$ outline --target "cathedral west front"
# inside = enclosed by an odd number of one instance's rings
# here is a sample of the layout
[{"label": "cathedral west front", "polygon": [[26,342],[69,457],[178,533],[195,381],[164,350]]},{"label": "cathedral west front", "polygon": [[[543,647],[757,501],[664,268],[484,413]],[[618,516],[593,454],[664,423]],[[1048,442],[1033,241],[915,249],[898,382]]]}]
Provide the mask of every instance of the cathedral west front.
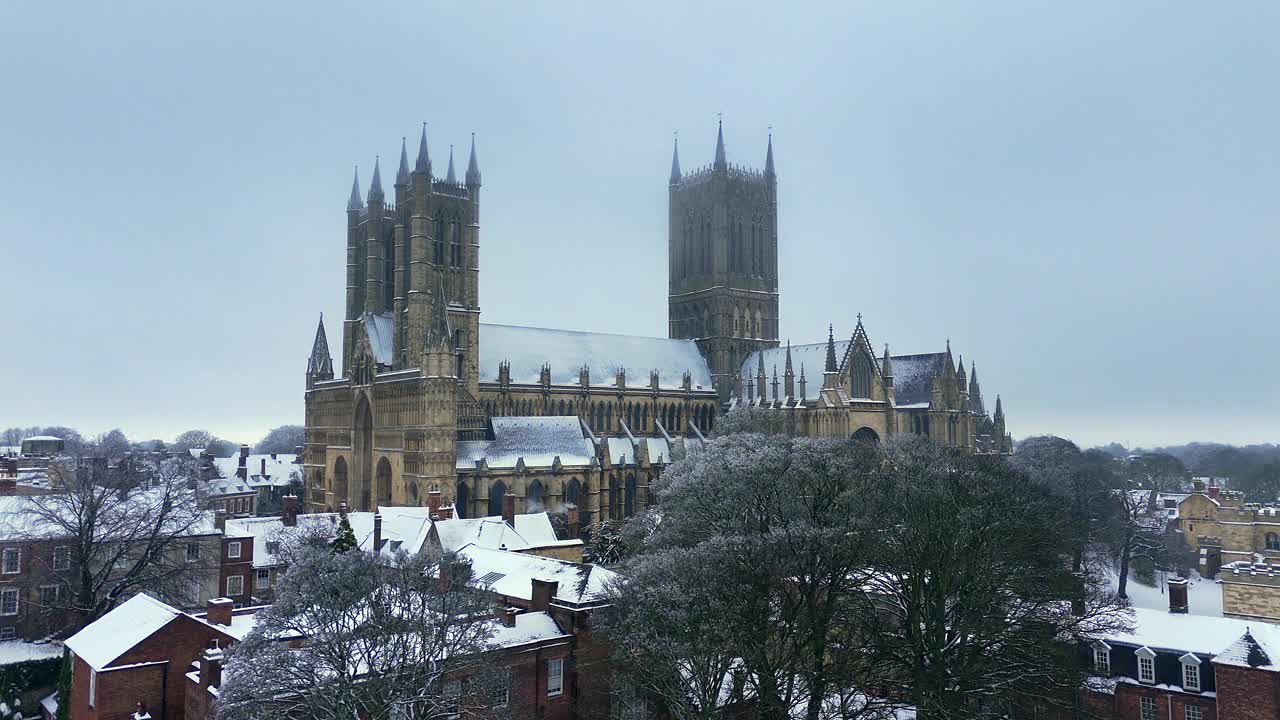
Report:
[{"label": "cathedral west front", "polygon": [[378,163],[366,194],[355,177],[347,205],[346,310],[342,325],[341,374],[336,369],[322,318],[306,369],[304,467],[308,510],[426,504],[429,493],[440,492],[462,517],[499,515],[506,504],[518,512],[575,508],[583,525],[631,516],[650,502],[649,484],[666,466],[697,450],[712,434],[719,414],[744,405],[782,414],[792,432],[816,436],[847,436],[876,442],[903,432],[982,452],[1010,451],[1001,401],[988,417],[974,367],[967,373],[950,351],[898,356],[876,352],[859,317],[849,338],[794,346],[780,343],[777,186],[771,137],[766,144],[763,171],[728,163],[722,128],[718,128],[712,164],[684,173],[675,148],[669,178],[669,337],[665,338],[491,324],[480,322],[480,172],[474,138],[464,176],[458,179],[451,152],[443,178],[435,174],[424,127],[413,164],[404,145],[391,196],[385,195]]}]

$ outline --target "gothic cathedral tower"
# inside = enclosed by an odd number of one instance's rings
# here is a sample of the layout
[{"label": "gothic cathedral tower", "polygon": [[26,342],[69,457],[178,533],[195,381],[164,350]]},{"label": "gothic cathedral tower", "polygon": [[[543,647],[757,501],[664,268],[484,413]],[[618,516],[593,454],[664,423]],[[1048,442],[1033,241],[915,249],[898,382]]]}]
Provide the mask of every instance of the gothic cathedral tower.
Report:
[{"label": "gothic cathedral tower", "polygon": [[770,136],[763,172],[727,163],[722,124],[719,126],[714,164],[682,175],[676,146],[673,155],[669,189],[669,337],[695,340],[709,366],[721,404],[727,402],[736,385],[740,364],[752,350],[778,347],[778,264],[776,180]]}]

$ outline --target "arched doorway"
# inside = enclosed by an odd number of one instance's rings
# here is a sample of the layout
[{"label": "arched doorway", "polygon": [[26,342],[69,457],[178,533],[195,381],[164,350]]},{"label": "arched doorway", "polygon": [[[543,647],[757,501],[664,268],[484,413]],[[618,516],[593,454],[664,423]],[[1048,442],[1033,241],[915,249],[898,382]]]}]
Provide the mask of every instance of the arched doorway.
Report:
[{"label": "arched doorway", "polygon": [[526,503],[525,512],[541,512],[544,508],[544,487],[540,481],[535,480],[528,485],[526,493]]},{"label": "arched doorway", "polygon": [[469,495],[469,488],[464,482],[458,482],[455,493],[455,506],[454,515],[458,518],[466,518],[468,515],[469,504],[470,500]]},{"label": "arched doorway", "polygon": [[379,459],[376,472],[377,500],[379,505],[390,505],[392,498],[392,468],[387,458],[384,457]]},{"label": "arched doorway", "polygon": [[501,516],[503,512],[504,497],[506,493],[506,489],[505,484],[501,481],[497,481],[490,487],[488,502],[488,516]]},{"label": "arched doorway", "polygon": [[350,506],[348,468],[346,460],[340,456],[335,460],[334,471],[334,484],[333,491],[337,502],[346,502]]},{"label": "arched doorway", "polygon": [[855,431],[852,436],[853,440],[873,445],[878,445],[880,441],[878,433],[871,428],[864,426]]},{"label": "arched doorway", "polygon": [[373,472],[372,462],[373,428],[372,412],[366,395],[360,394],[356,407],[353,425],[353,492],[357,497],[354,510],[371,510],[371,499]]}]

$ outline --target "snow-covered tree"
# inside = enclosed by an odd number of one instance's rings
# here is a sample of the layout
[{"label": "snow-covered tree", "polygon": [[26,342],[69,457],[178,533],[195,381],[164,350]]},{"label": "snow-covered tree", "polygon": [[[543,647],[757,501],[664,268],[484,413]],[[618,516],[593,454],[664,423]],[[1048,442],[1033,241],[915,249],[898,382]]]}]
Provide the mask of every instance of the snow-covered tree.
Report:
[{"label": "snow-covered tree", "polygon": [[[231,651],[219,699],[219,720],[262,720],[286,717],[296,720],[404,720],[496,717],[519,710],[498,708],[507,688],[507,674],[489,652],[496,608],[490,595],[466,583],[470,568],[453,556],[436,557],[400,555],[395,562],[381,562],[369,552],[331,553],[325,534],[320,534],[290,550],[291,566],[276,591],[276,603],[260,613],[253,631]],[[292,647],[284,638],[307,637],[300,647]]]},{"label": "snow-covered tree", "polygon": [[113,477],[114,467],[94,473],[92,459],[64,457],[50,466],[50,481],[56,492],[24,498],[23,511],[0,519],[0,527],[10,536],[38,540],[57,539],[60,549],[51,558],[39,553],[33,559],[46,584],[63,588],[52,600],[40,599],[40,611],[70,614],[68,632],[74,632],[138,592],[145,590],[181,606],[199,602],[198,589],[207,578],[216,576],[218,546],[188,553],[188,544],[213,531],[211,518],[200,509],[199,489],[191,487],[192,464],[189,457],[171,458],[148,470],[146,483],[135,482],[132,476],[123,480]]}]

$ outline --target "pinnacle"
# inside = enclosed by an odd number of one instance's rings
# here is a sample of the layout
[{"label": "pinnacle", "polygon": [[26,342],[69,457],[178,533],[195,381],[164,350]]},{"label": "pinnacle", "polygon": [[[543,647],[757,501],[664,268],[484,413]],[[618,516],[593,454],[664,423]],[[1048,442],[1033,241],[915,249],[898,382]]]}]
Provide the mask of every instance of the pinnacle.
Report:
[{"label": "pinnacle", "polygon": [[453,149],[453,145],[450,145],[449,161],[446,179],[447,183],[455,184],[457,183],[455,170],[454,168]]},{"label": "pinnacle", "polygon": [[402,137],[402,145],[399,168],[397,174],[396,185],[408,184],[409,180],[409,170],[407,152],[406,138]]},{"label": "pinnacle", "polygon": [[481,186],[481,174],[478,165],[475,138],[475,133],[471,134],[471,144],[469,162],[468,168],[466,174],[466,184],[469,186]]},{"label": "pinnacle", "polygon": [[727,169],[727,165],[725,148],[723,134],[722,119],[718,123],[717,143],[713,167],[716,169]]},{"label": "pinnacle", "polygon": [[430,173],[430,160],[428,148],[426,129],[426,124],[424,121],[415,167],[416,172]]},{"label": "pinnacle", "polygon": [[357,210],[364,207],[364,203],[360,191],[358,175],[358,165],[353,175],[353,183],[347,209],[350,210]]},{"label": "pinnacle", "polygon": [[681,181],[682,175],[679,162],[678,147],[678,137],[674,140],[671,172],[669,180],[669,185],[676,185]]}]

